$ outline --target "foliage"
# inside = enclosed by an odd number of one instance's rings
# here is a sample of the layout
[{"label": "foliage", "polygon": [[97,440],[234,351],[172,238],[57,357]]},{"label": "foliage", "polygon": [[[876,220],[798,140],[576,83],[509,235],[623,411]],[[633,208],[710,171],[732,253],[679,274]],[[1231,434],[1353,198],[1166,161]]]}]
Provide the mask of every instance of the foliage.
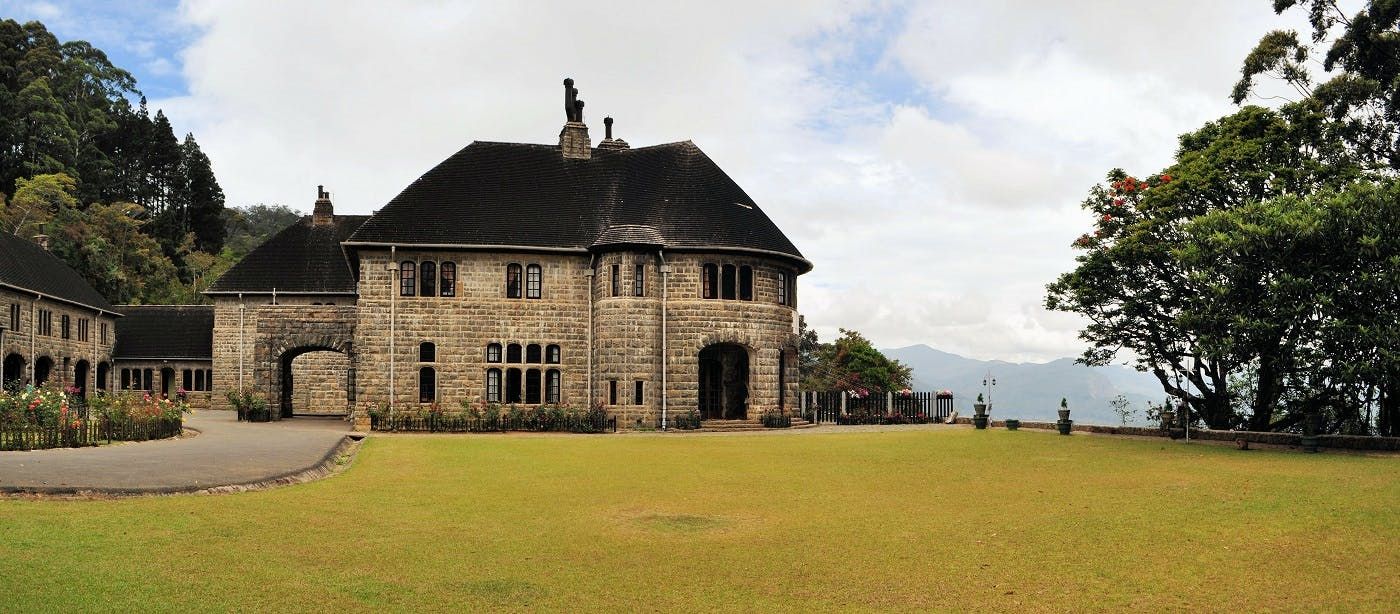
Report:
[{"label": "foliage", "polygon": [[832,343],[816,345],[814,353],[816,359],[807,365],[807,360],[799,360],[807,369],[803,374],[803,388],[813,390],[849,390],[861,397],[876,391],[892,391],[908,388],[912,380],[912,371],[907,365],[887,357],[856,331],[840,329],[841,336]]},{"label": "foliage", "polygon": [[100,416],[112,420],[124,421],[157,419],[168,420],[180,419],[185,414],[190,413],[190,407],[182,400],[174,400],[158,395],[128,391],[111,393],[97,392],[89,401],[89,416]]},{"label": "foliage", "polygon": [[[1119,416],[1121,424],[1126,425],[1134,416],[1136,412],[1133,408],[1131,403],[1124,395],[1119,394],[1110,401],[1110,406],[1113,412]],[[1065,403],[1062,399],[1061,408],[1066,407]]]},{"label": "foliage", "polygon": [[230,390],[226,392],[226,398],[232,407],[241,414],[251,414],[258,413],[268,410],[267,400],[250,388],[244,387],[245,388]]}]

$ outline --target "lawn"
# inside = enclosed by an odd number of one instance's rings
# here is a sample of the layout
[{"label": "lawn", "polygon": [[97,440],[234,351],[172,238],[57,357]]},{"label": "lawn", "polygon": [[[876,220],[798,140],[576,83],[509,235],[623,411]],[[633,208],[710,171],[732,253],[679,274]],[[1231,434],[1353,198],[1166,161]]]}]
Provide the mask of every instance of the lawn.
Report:
[{"label": "lawn", "polygon": [[1196,444],[944,427],[894,432],[789,433],[740,436],[405,436],[369,438],[348,471],[324,481],[256,493],[101,501],[0,501],[0,610],[302,610],[323,611],[531,609],[566,610],[831,610],[1300,609],[1386,610],[1396,608],[1400,576],[1400,459],[1253,451]]}]

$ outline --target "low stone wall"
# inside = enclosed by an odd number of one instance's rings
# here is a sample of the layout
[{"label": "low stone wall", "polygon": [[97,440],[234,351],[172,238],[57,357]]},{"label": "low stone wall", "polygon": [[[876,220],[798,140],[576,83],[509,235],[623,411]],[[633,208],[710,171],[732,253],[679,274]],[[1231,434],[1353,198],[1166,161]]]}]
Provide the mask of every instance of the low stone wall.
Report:
[{"label": "low stone wall", "polygon": [[[1232,442],[1242,440],[1255,444],[1300,447],[1301,435],[1293,433],[1238,431],[1226,431],[1191,429],[1191,439]],[[1388,451],[1400,451],[1400,437],[1383,437],[1336,435],[1322,435],[1318,437],[1320,447],[1339,449]],[[1072,431],[1119,435],[1161,437],[1168,437],[1169,433],[1159,428],[1147,427],[1115,426],[1084,424],[1073,424]],[[1023,421],[1019,422],[1021,428],[1032,429],[1057,430],[1054,422]],[[991,427],[1005,427],[1005,421],[991,421]],[[971,424],[970,418],[959,417],[956,423]]]}]

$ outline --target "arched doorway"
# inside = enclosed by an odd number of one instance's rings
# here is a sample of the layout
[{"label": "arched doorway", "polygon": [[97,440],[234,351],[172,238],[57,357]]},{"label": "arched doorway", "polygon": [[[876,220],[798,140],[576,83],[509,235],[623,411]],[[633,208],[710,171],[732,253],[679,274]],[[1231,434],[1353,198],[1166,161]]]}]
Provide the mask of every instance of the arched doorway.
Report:
[{"label": "arched doorway", "polygon": [[161,395],[168,398],[174,397],[176,390],[175,385],[176,373],[174,369],[170,367],[163,367],[161,370]]},{"label": "arched doorway", "polygon": [[110,364],[106,362],[100,362],[97,367],[97,378],[96,386],[99,391],[109,391]]},{"label": "arched doorway", "polygon": [[349,356],[335,349],[324,347],[300,347],[283,352],[279,363],[280,400],[280,417],[289,418],[296,414],[345,415],[349,399]]},{"label": "arched doorway", "polygon": [[7,390],[19,386],[24,380],[26,376],[26,362],[22,356],[18,354],[12,353],[5,356],[3,363],[3,381],[0,385]]},{"label": "arched doorway", "polygon": [[78,396],[81,398],[86,398],[88,394],[88,380],[90,373],[90,363],[86,360],[80,360],[75,364],[74,371],[74,380],[71,385],[78,390]]},{"label": "arched doorway", "polygon": [[53,360],[49,357],[43,356],[36,359],[34,370],[34,386],[42,386],[48,380],[51,374],[53,365]]},{"label": "arched doorway", "polygon": [[749,371],[749,352],[744,346],[728,343],[706,346],[699,354],[699,409],[702,419],[716,419],[731,420],[747,418]]}]

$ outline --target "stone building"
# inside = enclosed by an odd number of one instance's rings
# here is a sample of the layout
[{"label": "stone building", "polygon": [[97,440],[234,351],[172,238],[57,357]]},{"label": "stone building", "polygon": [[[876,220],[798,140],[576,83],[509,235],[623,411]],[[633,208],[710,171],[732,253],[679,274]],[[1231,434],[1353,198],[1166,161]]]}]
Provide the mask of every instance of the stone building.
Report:
[{"label": "stone building", "polygon": [[32,383],[38,385],[51,381],[77,390],[86,397],[91,391],[109,388],[114,337],[114,323],[121,314],[72,268],[47,250],[48,238],[40,234],[32,241],[0,232],[0,310],[0,380],[6,388]]},{"label": "stone building", "polygon": [[613,136],[609,117],[606,137],[593,148],[571,80],[565,82],[566,122],[555,145],[473,142],[420,177],[370,217],[335,215],[329,194],[319,189],[313,213],[269,240],[212,285],[214,405],[221,406],[222,390],[250,386],[281,405],[283,416],[311,408],[344,413],[381,405],[413,409],[437,403],[453,408],[479,400],[524,405],[559,403],[583,408],[598,402],[628,425],[653,424],[665,413],[698,411],[703,419],[757,419],[762,412],[794,408],[796,389],[797,278],[812,266],[744,191],[691,141],[636,148]]},{"label": "stone building", "polygon": [[116,322],[116,342],[113,352],[113,385],[119,390],[141,390],[171,398],[182,397],[195,409],[209,408],[213,388],[212,369],[212,339],[214,308],[208,305],[123,305],[118,308],[124,316]]}]

